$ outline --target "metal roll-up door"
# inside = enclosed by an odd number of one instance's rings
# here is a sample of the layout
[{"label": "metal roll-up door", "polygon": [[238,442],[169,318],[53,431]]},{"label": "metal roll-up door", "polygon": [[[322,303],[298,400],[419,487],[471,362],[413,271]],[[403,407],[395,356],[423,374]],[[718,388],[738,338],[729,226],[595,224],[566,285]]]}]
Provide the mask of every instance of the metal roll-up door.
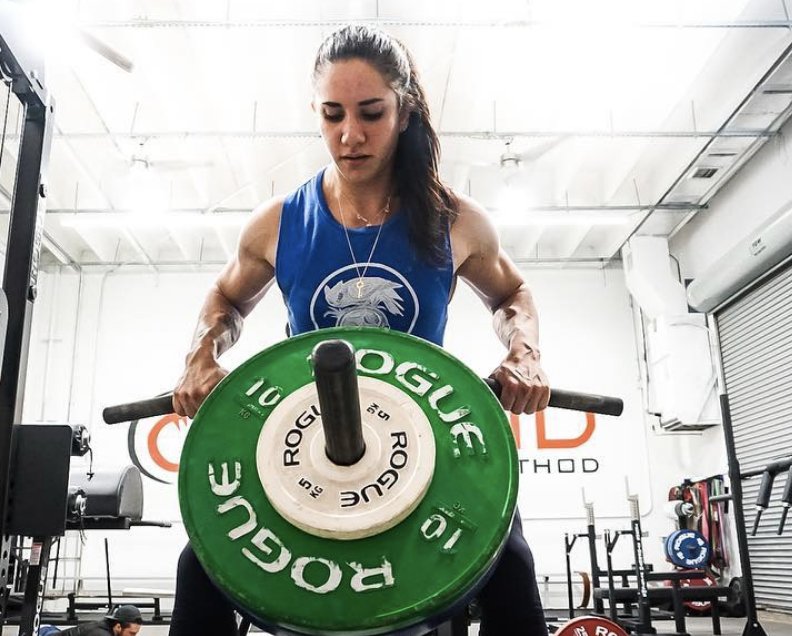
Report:
[{"label": "metal roll-up door", "polygon": [[[725,383],[732,414],[736,452],[742,472],[759,469],[776,459],[792,455],[792,267],[787,267],[716,313]],[[776,535],[781,515],[780,499],[786,476],[782,474],[777,476],[769,509],[762,516],[757,535],[748,539],[757,603],[760,607],[792,612],[792,517],[781,536]],[[760,478],[753,478],[743,482],[743,507],[749,532],[756,514],[755,504]]]}]

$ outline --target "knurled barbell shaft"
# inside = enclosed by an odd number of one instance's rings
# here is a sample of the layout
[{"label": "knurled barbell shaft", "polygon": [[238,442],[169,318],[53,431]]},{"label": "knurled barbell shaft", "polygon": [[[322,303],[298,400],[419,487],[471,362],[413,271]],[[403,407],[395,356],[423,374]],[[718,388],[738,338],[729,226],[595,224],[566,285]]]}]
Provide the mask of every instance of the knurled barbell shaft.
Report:
[{"label": "knurled barbell shaft", "polygon": [[325,446],[327,457],[336,464],[349,467],[360,460],[366,450],[362,432],[361,412],[354,349],[350,343],[344,340],[328,340],[320,343],[313,349],[311,357],[325,437]]}]

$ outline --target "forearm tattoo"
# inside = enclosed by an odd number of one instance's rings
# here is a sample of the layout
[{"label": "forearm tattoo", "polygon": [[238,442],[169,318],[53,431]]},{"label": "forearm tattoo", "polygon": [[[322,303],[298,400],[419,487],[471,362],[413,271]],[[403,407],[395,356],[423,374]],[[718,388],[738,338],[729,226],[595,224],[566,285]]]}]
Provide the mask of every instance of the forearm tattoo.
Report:
[{"label": "forearm tattoo", "polygon": [[231,347],[240,337],[243,321],[241,314],[234,308],[230,308],[216,316],[214,320],[206,316],[200,321],[193,340],[193,348],[197,348],[204,340],[210,340],[213,346],[215,356],[219,356]]}]

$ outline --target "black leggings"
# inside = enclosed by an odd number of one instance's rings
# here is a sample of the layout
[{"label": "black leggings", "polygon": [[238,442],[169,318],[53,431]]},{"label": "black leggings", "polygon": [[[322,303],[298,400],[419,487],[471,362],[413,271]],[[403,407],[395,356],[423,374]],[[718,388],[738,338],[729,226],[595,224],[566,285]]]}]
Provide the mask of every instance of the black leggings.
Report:
[{"label": "black leggings", "polygon": [[[547,629],[535,574],[533,558],[529,547],[523,536],[520,519],[516,515],[504,551],[492,575],[478,595],[481,617],[480,636],[547,636]],[[209,579],[191,548],[188,544],[180,555],[177,572],[176,593],[169,636],[193,636],[197,634],[211,634],[215,636],[235,636],[237,632],[233,606]]]}]

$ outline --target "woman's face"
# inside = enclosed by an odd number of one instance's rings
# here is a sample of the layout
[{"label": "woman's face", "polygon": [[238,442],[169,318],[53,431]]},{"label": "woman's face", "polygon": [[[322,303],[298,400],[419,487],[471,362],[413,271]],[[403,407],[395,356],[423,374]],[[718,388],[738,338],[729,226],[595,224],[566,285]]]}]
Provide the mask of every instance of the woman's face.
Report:
[{"label": "woman's face", "polygon": [[314,111],[319,115],[321,132],[333,160],[342,176],[349,181],[359,183],[390,173],[399,135],[406,125],[408,112],[399,113],[397,96],[377,69],[363,60],[353,59],[329,64],[315,82]]}]

